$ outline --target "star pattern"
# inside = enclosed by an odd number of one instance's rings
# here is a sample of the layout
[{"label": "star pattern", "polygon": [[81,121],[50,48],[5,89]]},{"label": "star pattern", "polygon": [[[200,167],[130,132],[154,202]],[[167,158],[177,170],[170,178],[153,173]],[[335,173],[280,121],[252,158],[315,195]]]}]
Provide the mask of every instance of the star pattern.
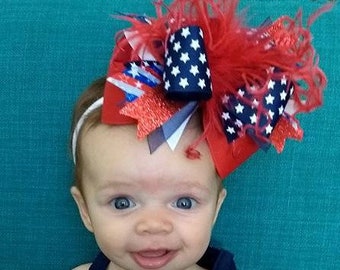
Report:
[{"label": "star pattern", "polygon": [[224,106],[224,109],[221,116],[226,136],[229,143],[233,141],[249,130],[248,134],[260,134],[261,139],[256,141],[268,141],[268,139],[275,129],[275,125],[284,113],[284,109],[292,93],[291,89],[294,88],[290,85],[287,85],[287,81],[284,76],[276,80],[269,80],[267,84],[267,91],[261,99],[257,96],[257,99],[244,88],[238,89],[237,94],[222,97],[222,102]]},{"label": "star pattern", "polygon": [[110,80],[114,84],[120,88],[125,92],[125,98],[127,102],[131,102],[144,93],[145,90],[152,88],[160,84],[163,72],[163,67],[158,62],[154,61],[133,61],[125,64],[125,68],[122,73],[117,73],[112,76]]},{"label": "star pattern", "polygon": [[163,76],[164,86],[168,96],[174,99],[187,100],[194,100],[207,99],[211,97],[211,91],[210,72],[204,48],[203,33],[199,27],[195,26],[188,26],[173,33],[168,40],[167,47],[167,52],[165,62],[166,63]]},{"label": "star pattern", "polygon": [[123,74],[132,78],[138,82],[139,83],[145,84],[151,87],[154,87],[161,83],[161,76],[163,72],[163,68],[158,62],[152,61],[138,61],[136,62],[131,62],[127,63],[125,68]]}]

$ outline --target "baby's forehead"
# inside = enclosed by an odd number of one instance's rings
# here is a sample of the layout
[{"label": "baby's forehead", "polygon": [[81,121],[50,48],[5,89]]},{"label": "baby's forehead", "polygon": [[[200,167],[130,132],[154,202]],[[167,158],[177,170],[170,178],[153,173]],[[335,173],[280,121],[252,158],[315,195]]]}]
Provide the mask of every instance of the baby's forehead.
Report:
[{"label": "baby's forehead", "polygon": [[[100,133],[107,134],[113,140],[118,140],[122,138],[127,138],[131,141],[138,141],[149,140],[149,137],[147,136],[143,138],[137,138],[138,129],[143,127],[143,123],[127,124],[105,124],[100,121],[100,114],[88,118],[83,127],[81,131],[81,135],[79,136],[80,144],[83,145],[88,143],[92,140],[96,140],[91,134],[95,129],[95,133]],[[203,132],[202,115],[198,109],[190,118],[185,127],[183,132],[179,139],[178,144],[176,148],[182,149],[185,153],[185,149],[186,149],[197,140],[199,139]],[[150,149],[151,155],[153,153]],[[88,136],[89,133],[92,136]],[[80,151],[82,155],[83,151]],[[132,146],[134,144],[129,144]]]},{"label": "baby's forehead", "polygon": [[184,187],[204,185],[210,185],[212,181],[218,177],[206,142],[202,141],[196,148],[200,153],[200,157],[196,159],[192,159],[188,158],[185,152],[192,142],[200,138],[201,133],[196,131],[197,124],[192,124],[181,138],[179,143],[175,149],[171,149],[167,144],[163,144],[151,154],[149,149],[147,139],[139,140],[136,136],[136,125],[114,126],[108,126],[102,124],[88,130],[84,133],[81,147],[82,151],[83,170],[85,174],[93,175],[93,178],[99,178],[109,182],[113,179],[112,185],[118,184],[127,185],[129,181],[125,182],[124,179],[132,179],[132,184],[137,181],[151,186],[152,180],[156,181],[156,185],[164,185],[171,184],[171,181],[177,185],[179,183]]}]

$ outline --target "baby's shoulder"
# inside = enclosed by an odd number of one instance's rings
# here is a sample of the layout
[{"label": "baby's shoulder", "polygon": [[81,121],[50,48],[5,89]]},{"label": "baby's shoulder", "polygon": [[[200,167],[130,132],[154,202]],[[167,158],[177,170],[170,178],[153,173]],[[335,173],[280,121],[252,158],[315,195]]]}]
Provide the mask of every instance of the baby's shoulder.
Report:
[{"label": "baby's shoulder", "polygon": [[88,263],[86,264],[80,265],[72,269],[73,270],[88,270],[90,268],[91,264],[92,263]]}]

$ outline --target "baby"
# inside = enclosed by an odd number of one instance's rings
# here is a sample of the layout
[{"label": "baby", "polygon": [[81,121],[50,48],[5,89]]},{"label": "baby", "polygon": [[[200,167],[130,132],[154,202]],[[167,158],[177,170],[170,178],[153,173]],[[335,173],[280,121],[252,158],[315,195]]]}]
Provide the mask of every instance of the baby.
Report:
[{"label": "baby", "polygon": [[[236,15],[237,0],[176,0],[163,15],[161,1],[156,2],[157,18],[129,15],[124,17],[134,26],[119,33],[107,76],[96,81],[81,96],[74,111],[72,133],[72,149],[75,165],[75,183],[70,191],[77,204],[83,222],[87,229],[93,233],[101,251],[92,264],[82,265],[74,269],[140,270],[145,269],[189,270],[200,269],[219,270],[236,269],[232,254],[225,250],[209,246],[212,229],[226,195],[222,180],[259,148],[267,149],[271,143],[281,152],[287,137],[302,139],[302,131],[295,117],[295,113],[308,111],[321,104],[321,95],[326,83],[326,77],[314,61],[314,52],[309,31],[301,27],[300,23],[288,17],[283,17],[274,22],[267,21],[257,29],[245,27]],[[304,80],[304,88],[298,85]]]},{"label": "baby", "polygon": [[[76,186],[72,187],[71,192],[78,206],[83,221],[87,229],[93,232],[100,249],[107,258],[105,267],[92,269],[212,269],[208,260],[203,257],[208,247],[212,228],[226,193],[217,174],[206,143],[202,142],[197,148],[201,155],[200,159],[188,159],[183,153],[186,147],[202,133],[199,112],[193,116],[187,126],[176,149],[172,151],[167,144],[162,144],[151,156],[147,141],[136,139],[136,125],[112,126],[100,124],[100,109],[87,118],[78,139],[77,156]],[[102,95],[105,79],[100,79],[85,92],[79,104],[78,110],[97,97]],[[207,251],[222,259],[224,267],[215,269],[235,269],[231,255],[225,251],[216,251],[211,248]],[[88,264],[75,269],[90,269]],[[196,264],[201,258],[201,262]]]}]

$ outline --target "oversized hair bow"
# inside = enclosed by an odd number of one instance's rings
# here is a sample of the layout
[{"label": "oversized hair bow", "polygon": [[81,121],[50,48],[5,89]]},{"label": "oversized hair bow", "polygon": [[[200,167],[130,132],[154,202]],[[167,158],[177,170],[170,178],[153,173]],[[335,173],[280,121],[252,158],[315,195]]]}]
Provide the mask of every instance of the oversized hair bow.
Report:
[{"label": "oversized hair bow", "polygon": [[[206,139],[219,177],[224,178],[259,148],[266,150],[272,143],[280,153],[287,137],[301,139],[303,133],[294,115],[300,111],[308,111],[320,104],[320,93],[325,86],[325,77],[321,70],[313,63],[313,50],[309,43],[308,31],[294,24],[293,20],[285,17],[258,29],[248,29],[240,39],[240,30],[232,29],[227,34],[234,43],[245,41],[246,46],[236,44],[226,45],[225,54],[231,63],[224,62],[223,56],[206,45],[213,44],[211,40],[217,19],[212,19],[209,31],[203,18],[203,24],[196,18],[192,23],[183,16],[179,16],[182,25],[173,31],[171,27],[176,18],[171,17],[168,22],[152,20],[142,16],[128,16],[138,26],[123,31],[123,37],[118,43],[110,63],[104,94],[104,101],[102,113],[102,121],[107,124],[137,124],[137,138],[148,138],[150,153],[154,152],[162,143],[167,142],[171,149],[175,148],[192,115],[199,107],[202,113],[203,131],[202,138]],[[307,37],[301,46],[310,50],[308,59],[296,49],[301,33]],[[298,80],[306,81],[311,90],[310,98],[302,100],[301,93],[309,95],[308,91],[299,86]],[[159,28],[163,29],[160,36],[152,42],[146,42],[151,31]],[[255,72],[251,71],[247,75],[248,66],[242,67],[246,71],[239,72],[239,65],[244,62],[254,66]],[[246,59],[239,52],[250,52],[256,50],[256,55]],[[242,81],[237,86],[229,82],[235,77]],[[182,10],[182,1],[178,0],[181,8],[168,13],[174,15]],[[262,54],[267,57],[264,63],[256,64],[262,61]],[[194,5],[200,1],[187,0]],[[221,34],[217,26],[215,36]],[[292,79],[293,72],[297,72],[296,79]],[[271,61],[273,56],[278,57],[276,61]],[[235,70],[236,76],[229,75]],[[286,27],[287,21],[292,28]],[[266,62],[280,63],[272,65]],[[312,67],[309,72],[305,67]],[[259,76],[252,76],[258,71]],[[208,1],[214,7],[213,1]],[[279,49],[282,53],[276,54]],[[234,47],[229,50],[228,46]]]}]

